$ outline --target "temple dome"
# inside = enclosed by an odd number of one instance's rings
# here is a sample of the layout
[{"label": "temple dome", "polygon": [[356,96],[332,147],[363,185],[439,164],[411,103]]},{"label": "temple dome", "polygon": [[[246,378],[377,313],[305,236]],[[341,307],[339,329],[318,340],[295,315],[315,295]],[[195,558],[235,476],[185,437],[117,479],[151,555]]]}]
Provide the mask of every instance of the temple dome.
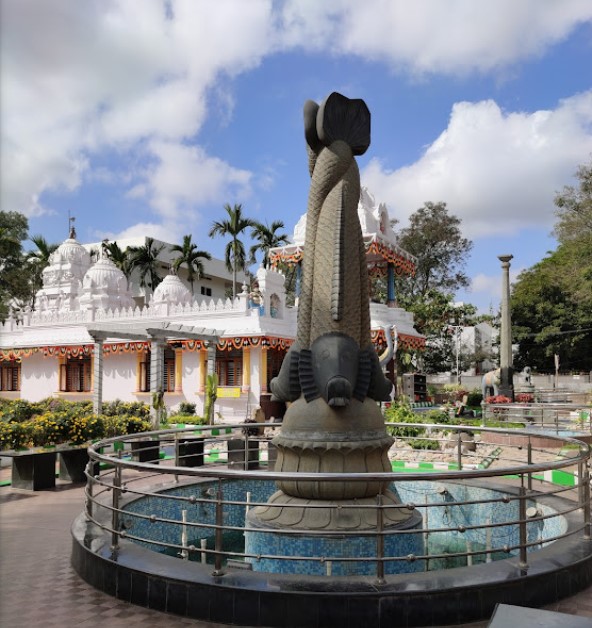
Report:
[{"label": "temple dome", "polygon": [[154,292],[152,302],[154,305],[163,303],[174,304],[186,304],[191,302],[193,298],[191,292],[182,282],[176,274],[168,274],[157,287]]},{"label": "temple dome", "polygon": [[132,307],[134,303],[128,288],[127,280],[123,272],[106,256],[101,256],[97,262],[89,268],[84,276],[82,284],[82,295],[79,300],[81,309],[95,308],[100,309],[115,309]]},{"label": "temple dome", "polygon": [[51,254],[48,265],[42,272],[43,287],[36,293],[36,301],[40,310],[51,310],[72,311],[78,309],[78,297],[84,275],[91,265],[91,258],[89,252],[75,239],[75,232],[73,228],[69,237]]}]

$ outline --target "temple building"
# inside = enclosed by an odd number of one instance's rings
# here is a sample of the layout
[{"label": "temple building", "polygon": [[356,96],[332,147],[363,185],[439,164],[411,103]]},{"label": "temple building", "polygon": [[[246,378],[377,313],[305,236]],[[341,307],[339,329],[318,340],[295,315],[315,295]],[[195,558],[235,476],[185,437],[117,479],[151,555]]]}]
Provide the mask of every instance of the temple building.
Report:
[{"label": "temple building", "polygon": [[[278,269],[295,264],[297,273],[304,254],[305,215],[296,225],[293,244],[271,251],[272,268],[259,268],[254,276],[256,288],[247,287],[245,274],[238,275],[243,288],[234,300],[224,297],[233,280],[221,260],[204,260],[205,275],[195,281],[193,295],[183,268],[166,276],[152,294],[128,279],[99,248],[80,244],[74,231],[55,251],[43,273],[43,286],[36,296],[34,311],[24,311],[17,317],[11,315],[0,328],[0,398],[36,400],[52,396],[72,400],[93,400],[97,408],[104,401],[118,400],[151,402],[153,393],[162,391],[167,408],[174,411],[182,401],[196,404],[197,415],[203,413],[207,374],[218,373],[218,396],[215,406],[216,416],[224,420],[245,420],[261,405],[268,417],[281,415],[281,408],[270,402],[269,381],[278,373],[284,356],[296,335],[297,305],[286,305],[285,275]],[[372,338],[380,355],[386,356],[385,367],[393,375],[395,362],[391,351],[423,348],[426,340],[414,330],[412,314],[396,306],[396,278],[414,272],[414,258],[399,247],[384,204],[376,205],[372,196],[363,188],[358,210],[366,247],[370,274],[384,276],[387,281],[387,303],[371,303]],[[156,242],[163,247],[161,272],[171,269],[170,244]],[[117,242],[121,249],[144,242],[122,240]]]}]

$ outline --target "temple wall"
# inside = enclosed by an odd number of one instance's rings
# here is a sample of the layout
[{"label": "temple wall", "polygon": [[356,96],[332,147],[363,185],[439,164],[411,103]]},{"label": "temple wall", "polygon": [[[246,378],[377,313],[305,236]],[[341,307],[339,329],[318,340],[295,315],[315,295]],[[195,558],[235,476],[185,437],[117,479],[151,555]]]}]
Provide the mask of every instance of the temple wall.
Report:
[{"label": "temple wall", "polygon": [[132,352],[106,356],[103,361],[103,400],[110,401],[117,399],[127,402],[139,400],[149,402],[149,399],[139,399],[136,393],[137,353]]},{"label": "temple wall", "polygon": [[59,387],[58,370],[58,359],[54,357],[44,357],[42,353],[37,353],[22,359],[21,370],[21,398],[31,401],[38,401],[57,394]]}]

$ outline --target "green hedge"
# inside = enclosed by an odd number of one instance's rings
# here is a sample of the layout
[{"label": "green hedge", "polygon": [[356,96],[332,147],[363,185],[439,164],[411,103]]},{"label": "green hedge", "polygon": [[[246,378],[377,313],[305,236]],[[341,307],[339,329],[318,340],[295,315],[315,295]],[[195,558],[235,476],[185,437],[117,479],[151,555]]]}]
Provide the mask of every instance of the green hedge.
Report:
[{"label": "green hedge", "polygon": [[96,416],[92,411],[92,402],[74,402],[55,399],[47,399],[40,402],[31,403],[22,400],[3,402],[0,406],[0,449],[18,449],[66,444],[78,445],[105,437],[113,437],[147,431],[151,430],[151,424],[147,419],[150,409],[144,404],[126,404],[119,402],[114,407],[107,404],[107,412]]}]

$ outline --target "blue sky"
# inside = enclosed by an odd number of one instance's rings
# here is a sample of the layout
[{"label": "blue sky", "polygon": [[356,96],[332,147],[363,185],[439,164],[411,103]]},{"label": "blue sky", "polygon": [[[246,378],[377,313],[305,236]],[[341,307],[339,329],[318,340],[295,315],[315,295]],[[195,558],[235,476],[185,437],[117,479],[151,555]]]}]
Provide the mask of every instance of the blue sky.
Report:
[{"label": "blue sky", "polygon": [[590,162],[592,151],[592,3],[588,0],[416,0],[412,3],[398,0],[261,0],[171,1],[145,0],[1,0],[0,11],[1,209],[26,213],[31,231],[57,243],[67,236],[68,212],[75,216],[79,241],[146,235],[177,243],[189,232],[200,247],[222,257],[225,241],[206,237],[212,221],[223,217],[223,204],[242,203],[246,214],[261,221],[283,220],[289,233],[305,209],[309,182],[302,124],[302,105],[306,99],[321,100],[334,90],[366,101],[372,114],[372,144],[359,161],[363,183],[404,227],[410,214],[428,201],[445,201],[451,213],[461,218],[463,234],[475,243],[466,268],[472,282],[471,290],[456,296],[486,311],[499,302],[500,276],[498,254],[513,253],[513,274],[536,263],[556,246],[552,236],[554,194],[572,182],[577,165]]}]

